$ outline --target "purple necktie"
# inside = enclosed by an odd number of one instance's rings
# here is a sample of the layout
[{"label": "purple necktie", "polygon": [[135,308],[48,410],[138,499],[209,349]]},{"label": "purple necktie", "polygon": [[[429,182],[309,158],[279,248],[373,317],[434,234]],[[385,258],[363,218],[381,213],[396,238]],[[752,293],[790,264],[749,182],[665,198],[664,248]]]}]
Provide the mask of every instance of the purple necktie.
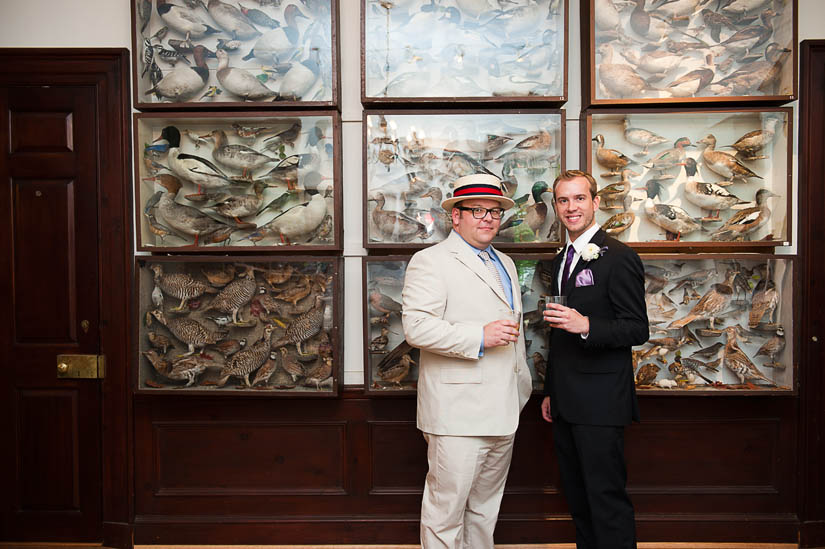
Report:
[{"label": "purple necktie", "polygon": [[573,257],[575,253],[575,249],[572,245],[568,245],[564,267],[561,281],[560,292],[562,291],[569,277],[571,265],[573,260]]}]

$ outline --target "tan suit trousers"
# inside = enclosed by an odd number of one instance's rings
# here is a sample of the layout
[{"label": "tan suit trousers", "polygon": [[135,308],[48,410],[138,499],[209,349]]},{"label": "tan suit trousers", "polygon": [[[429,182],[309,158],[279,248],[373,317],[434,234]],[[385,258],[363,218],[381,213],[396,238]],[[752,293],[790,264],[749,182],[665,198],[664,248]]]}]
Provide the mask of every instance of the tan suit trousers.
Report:
[{"label": "tan suit trousers", "polygon": [[422,549],[494,549],[493,536],[506,480],[511,462],[514,434],[502,436],[452,436],[423,433],[428,445],[428,458],[429,470],[426,478],[422,505],[420,530]]}]

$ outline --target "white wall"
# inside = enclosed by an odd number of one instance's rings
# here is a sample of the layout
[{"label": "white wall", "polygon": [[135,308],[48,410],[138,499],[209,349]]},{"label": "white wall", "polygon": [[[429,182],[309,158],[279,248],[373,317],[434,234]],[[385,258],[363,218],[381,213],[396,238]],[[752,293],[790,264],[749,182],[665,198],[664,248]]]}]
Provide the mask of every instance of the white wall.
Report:
[{"label": "white wall", "polygon": [[[340,21],[342,92],[344,205],[345,305],[344,342],[345,384],[359,384],[363,382],[361,266],[360,257],[366,254],[362,246],[361,159],[360,50],[360,0],[339,0],[341,7]],[[0,0],[0,47],[131,47],[130,28],[130,9],[128,0]],[[570,0],[570,27],[568,102],[565,106],[567,121],[567,145],[566,166],[577,167],[579,155],[580,75],[579,4],[580,0]],[[799,40],[825,38],[825,0],[798,0]],[[794,181],[796,181],[798,145],[794,138]],[[796,247],[791,247],[783,252],[794,253]],[[796,196],[793,196],[793,209],[796,213]],[[798,234],[794,220],[793,235]]]}]

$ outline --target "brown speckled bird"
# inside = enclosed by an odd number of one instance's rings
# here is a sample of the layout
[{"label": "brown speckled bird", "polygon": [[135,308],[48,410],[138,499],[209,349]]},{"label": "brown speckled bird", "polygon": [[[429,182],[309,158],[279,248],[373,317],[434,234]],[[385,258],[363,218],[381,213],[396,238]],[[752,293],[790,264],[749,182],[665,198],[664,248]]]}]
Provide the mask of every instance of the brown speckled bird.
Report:
[{"label": "brown speckled bird", "polygon": [[769,279],[767,282],[756,287],[752,295],[751,306],[748,323],[749,328],[756,328],[759,324],[763,317],[767,314],[770,322],[774,322],[774,314],[779,301],[779,294],[773,281]]},{"label": "brown speckled bird", "polygon": [[230,339],[217,343],[209,348],[213,348],[225,357],[227,357],[239,351],[245,347],[247,342],[246,338],[242,338],[240,339]]},{"label": "brown speckled bird", "polygon": [[294,306],[297,302],[309,295],[312,290],[312,277],[309,275],[299,275],[296,282],[290,284],[284,288],[277,290],[277,293],[273,294],[273,298],[283,301],[289,302]]},{"label": "brown speckled bird", "polygon": [[294,382],[300,377],[303,377],[305,374],[303,366],[298,361],[295,355],[291,353],[289,353],[286,347],[280,347],[280,351],[282,358],[282,367],[291,377]]},{"label": "brown speckled bird", "polygon": [[218,295],[214,298],[204,310],[204,312],[214,310],[225,313],[231,313],[233,324],[239,324],[238,315],[241,308],[250,302],[257,292],[257,285],[252,267],[245,266],[247,271],[239,278],[234,280],[222,289]]},{"label": "brown speckled bird", "polygon": [[278,352],[271,351],[269,355],[269,359],[259,368],[252,382],[253,387],[262,382],[265,386],[269,380],[278,368],[278,360],[277,362]]},{"label": "brown speckled bird", "polygon": [[387,364],[385,364],[383,368],[376,371],[378,377],[384,381],[395,384],[401,387],[401,382],[409,373],[412,364],[416,364],[409,354],[403,354],[397,361]]},{"label": "brown speckled bird", "polygon": [[680,328],[689,324],[697,320],[708,320],[712,330],[714,327],[714,321],[717,314],[726,310],[733,296],[733,289],[732,285],[734,277],[739,273],[733,270],[729,270],[724,282],[712,285],[711,289],[703,295],[699,301],[684,318],[673,321],[668,327],[668,329]]},{"label": "brown speckled bird", "polygon": [[167,375],[170,379],[178,381],[187,381],[185,387],[189,387],[195,384],[198,376],[205,371],[208,366],[219,367],[220,365],[212,360],[201,355],[192,355],[177,359],[172,363],[170,371]]},{"label": "brown speckled bird", "polygon": [[157,373],[165,377],[168,373],[170,368],[170,362],[168,361],[154,350],[143,351],[142,354],[152,366]]},{"label": "brown speckled bird", "polygon": [[289,343],[294,343],[299,354],[303,354],[302,343],[319,332],[323,324],[325,306],[324,297],[318,294],[315,298],[315,303],[312,309],[301,315],[287,325],[285,335],[279,343],[282,345]]},{"label": "brown speckled bird", "polygon": [[776,362],[776,356],[782,353],[786,345],[784,330],[781,326],[776,330],[776,334],[762,345],[757,352],[755,356],[766,356],[769,358],[769,362],[763,364],[762,366],[780,369],[786,368],[783,364]]},{"label": "brown speckled bird", "polygon": [[156,286],[160,287],[163,292],[171,296],[181,300],[180,305],[172,310],[176,312],[181,311],[185,308],[188,300],[196,298],[206,293],[216,293],[216,290],[210,286],[200,281],[193,279],[189,274],[183,273],[164,273],[162,265],[156,263],[149,266],[154,273],[153,278]]},{"label": "brown speckled bird", "polygon": [[331,357],[320,358],[315,367],[307,369],[306,373],[306,377],[304,381],[304,386],[310,386],[315,385],[316,389],[320,390],[322,384],[326,384],[332,382],[332,373],[333,361]]},{"label": "brown speckled bird", "polygon": [[402,308],[401,304],[396,301],[375,288],[374,288],[369,291],[368,297],[370,305],[378,312],[384,314],[398,314],[400,315]]},{"label": "brown speckled bird", "polygon": [[167,327],[173,336],[188,346],[188,352],[182,356],[193,355],[196,349],[202,349],[207,345],[215,344],[226,336],[227,332],[223,330],[214,333],[210,331],[198,322],[188,318],[171,318],[167,319],[162,311],[158,310],[154,310],[149,313],[162,324]]},{"label": "brown speckled bird", "polygon": [[263,278],[273,289],[277,286],[286,282],[292,275],[294,271],[294,266],[290,263],[285,263],[281,264],[273,264],[270,268],[263,271]]},{"label": "brown speckled bird", "polygon": [[148,332],[147,337],[151,346],[155,348],[160,350],[165,355],[168,349],[168,348],[172,347],[172,343],[169,338],[161,334],[154,332]]},{"label": "brown speckled bird", "polygon": [[384,351],[389,340],[388,333],[389,335],[389,329],[386,327],[381,327],[381,333],[370,341],[369,348],[370,352],[380,352]]},{"label": "brown speckled bird", "polygon": [[656,379],[657,375],[660,370],[660,367],[654,363],[649,363],[641,365],[636,374],[635,381],[637,386],[642,386],[651,385]]},{"label": "brown speckled bird", "polygon": [[225,263],[218,266],[209,268],[202,268],[201,271],[211,285],[217,287],[223,287],[234,279],[235,275],[235,267],[231,264]]},{"label": "brown speckled bird", "polygon": [[751,381],[762,381],[771,386],[776,386],[774,382],[761,373],[746,354],[742,351],[737,342],[737,328],[734,326],[728,326],[724,331],[727,341],[724,348],[722,358],[723,364],[735,375],[739,378],[741,384],[745,384]]},{"label": "brown speckled bird", "polygon": [[262,338],[253,345],[236,353],[229,358],[221,371],[218,386],[223,386],[231,376],[237,376],[242,378],[246,387],[250,387],[249,374],[259,368],[266,361],[270,354],[270,342],[273,329],[272,325],[266,325],[263,331]]}]

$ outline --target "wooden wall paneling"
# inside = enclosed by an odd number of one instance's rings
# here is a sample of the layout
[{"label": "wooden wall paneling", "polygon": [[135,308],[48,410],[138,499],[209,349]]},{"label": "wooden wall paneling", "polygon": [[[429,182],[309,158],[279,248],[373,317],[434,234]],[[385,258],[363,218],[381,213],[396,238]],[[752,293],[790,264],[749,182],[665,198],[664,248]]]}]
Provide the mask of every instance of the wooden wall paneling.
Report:
[{"label": "wooden wall paneling", "polygon": [[822,178],[825,173],[825,114],[822,109],[822,96],[825,89],[825,40],[805,40],[802,44],[800,95],[799,178],[800,232],[799,240],[801,293],[807,297],[802,303],[800,314],[800,398],[799,415],[800,433],[797,450],[800,463],[798,479],[799,487],[800,547],[825,546],[825,447],[823,432],[825,428],[825,347],[825,327],[821,315],[821,307],[825,300],[825,290],[821,282],[825,266],[825,257],[822,253],[825,242],[825,189],[822,184]]}]

